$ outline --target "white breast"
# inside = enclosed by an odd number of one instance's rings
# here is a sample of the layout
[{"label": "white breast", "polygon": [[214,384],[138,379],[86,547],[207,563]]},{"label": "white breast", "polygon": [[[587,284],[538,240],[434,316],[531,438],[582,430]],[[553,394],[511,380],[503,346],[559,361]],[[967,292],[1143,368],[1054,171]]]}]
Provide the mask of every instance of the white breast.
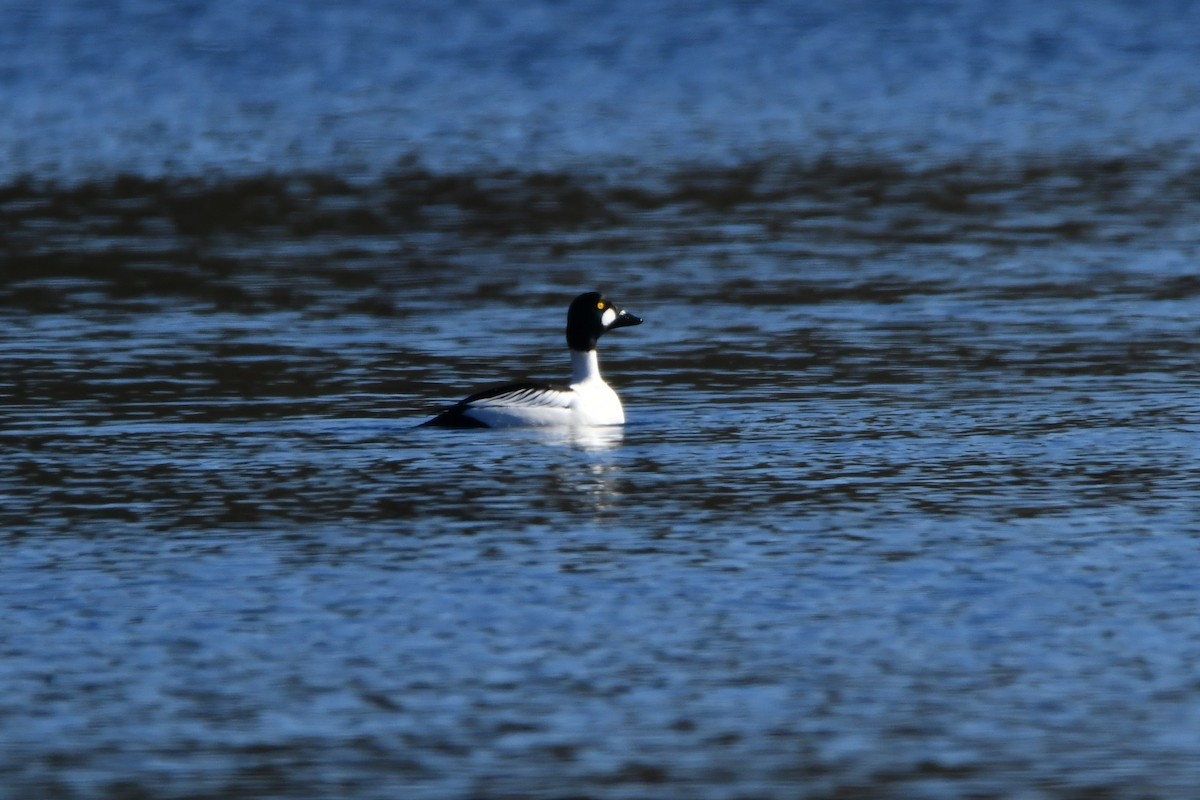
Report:
[{"label": "white breast", "polygon": [[570,385],[573,394],[572,407],[575,417],[574,424],[587,425],[619,425],[624,423],[625,419],[621,402],[615,392],[603,379],[600,374],[596,350],[582,351],[573,351],[571,352],[572,364],[572,377]]},{"label": "white breast", "polygon": [[615,391],[602,380],[597,378],[570,385],[573,391],[572,410],[574,417],[574,424],[587,425],[619,425],[625,422],[622,404]]}]

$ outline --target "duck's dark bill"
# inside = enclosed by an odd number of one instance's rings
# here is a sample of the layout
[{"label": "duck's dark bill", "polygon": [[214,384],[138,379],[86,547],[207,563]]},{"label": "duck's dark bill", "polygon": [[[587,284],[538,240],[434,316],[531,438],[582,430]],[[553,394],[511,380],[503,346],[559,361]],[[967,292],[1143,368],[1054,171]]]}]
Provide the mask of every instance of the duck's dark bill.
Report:
[{"label": "duck's dark bill", "polygon": [[622,311],[609,327],[609,330],[624,327],[633,326],[641,324],[643,320],[635,315]]}]

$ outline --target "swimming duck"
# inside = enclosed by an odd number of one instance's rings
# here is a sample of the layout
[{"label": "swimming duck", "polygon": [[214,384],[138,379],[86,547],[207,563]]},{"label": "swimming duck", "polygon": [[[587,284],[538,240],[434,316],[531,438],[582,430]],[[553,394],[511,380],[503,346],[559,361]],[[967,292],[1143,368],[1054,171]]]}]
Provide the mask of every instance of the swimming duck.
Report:
[{"label": "swimming duck", "polygon": [[422,426],[461,428],[491,428],[545,426],[621,425],[625,420],[622,404],[616,393],[601,377],[596,348],[598,339],[607,331],[642,324],[642,319],[621,309],[598,292],[587,292],[573,299],[567,313],[566,338],[572,366],[571,380],[565,388],[529,381],[515,382],[483,390],[464,399],[426,422]]}]

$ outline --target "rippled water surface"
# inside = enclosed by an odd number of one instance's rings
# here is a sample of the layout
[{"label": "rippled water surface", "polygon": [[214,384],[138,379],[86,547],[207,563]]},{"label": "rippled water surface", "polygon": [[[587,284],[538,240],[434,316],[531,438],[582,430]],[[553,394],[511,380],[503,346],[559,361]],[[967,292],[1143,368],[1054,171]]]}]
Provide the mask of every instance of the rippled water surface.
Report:
[{"label": "rippled water surface", "polygon": [[[439,75],[478,77],[493,65],[466,57],[477,42],[501,64],[492,84],[459,84],[548,103],[505,136],[466,125],[494,106],[433,105],[397,138],[430,148],[367,173],[273,144],[315,77],[262,106],[251,41],[287,42],[296,20],[281,12],[221,49],[211,33],[233,6],[136,16],[139,24],[179,35],[95,59],[128,79],[137,52],[175,54],[167,72],[208,76],[234,99],[223,136],[170,130],[147,152],[137,127],[164,111],[158,76],[140,73],[154,103],[103,118],[110,174],[56,157],[85,127],[51,111],[81,87],[42,101],[55,135],[38,144],[0,125],[5,153],[30,156],[0,188],[0,796],[19,798],[1001,798],[1187,797],[1200,783],[1200,469],[1196,469],[1200,256],[1200,167],[1169,136],[1195,71],[1139,95],[1102,92],[1104,75],[1159,76],[1185,52],[1166,4],[1106,4],[1024,18],[1001,3],[983,37],[974,14],[916,2],[856,33],[863,11],[793,16],[792,4],[739,4],[668,27],[617,4],[591,28],[588,57],[553,47],[557,11],[486,20],[472,3],[457,24],[427,8],[418,27],[447,31],[440,63],[397,55],[379,69],[409,82],[370,84],[366,58],[334,48],[317,73],[349,79],[344,109],[305,139],[317,149],[341,142],[396,155],[368,138],[372,120],[404,117],[385,100],[404,85],[418,97],[438,97]],[[626,404],[624,428],[569,431],[443,431],[413,426],[482,384],[526,376],[561,382],[569,371],[562,332],[569,299],[597,287],[646,320],[601,340],[602,368]],[[885,86],[858,116],[824,110],[860,136],[842,146],[771,122],[794,94],[718,93],[775,65],[821,95],[870,84],[875,67],[843,68],[876,39],[896,49],[895,104],[928,103],[889,128]],[[645,63],[665,69],[640,90],[671,99],[652,129],[689,131],[677,161],[586,126],[633,84]],[[986,155],[954,144],[970,130],[972,87],[1025,92],[1046,102],[1022,117],[1017,95],[988,95],[987,122],[1024,120],[1089,147],[1042,154],[1026,139]],[[108,51],[83,34],[95,19],[18,3],[21,28],[80,56]],[[71,63],[8,47],[14,85],[53,79]],[[770,33],[806,29],[817,42],[859,43],[829,64]],[[503,156],[486,169],[438,149],[474,136]],[[894,142],[920,135],[930,107],[956,120],[928,151]],[[312,40],[331,47],[372,17],[330,14]],[[564,128],[628,154],[615,162],[546,123],[552,103],[566,103]],[[754,22],[766,61],[724,38],[730,19]],[[574,106],[544,76],[569,64],[567,86],[591,87]],[[793,145],[744,155],[743,145],[783,136]],[[724,55],[711,65],[690,48],[699,40]],[[1101,121],[1071,115],[1099,96]],[[725,108],[757,109],[730,131]],[[975,42],[974,60],[952,57],[958,42]],[[648,125],[638,94],[630,130]],[[551,170],[531,142],[563,157]],[[263,151],[238,144],[257,129]]]},{"label": "rippled water surface", "polygon": [[[1136,168],[1089,164],[1021,181],[985,174],[677,174],[662,193],[552,186],[546,211],[538,180],[469,181],[472,201],[432,196],[423,176],[322,198],[288,185],[239,187],[252,205],[292,209],[258,224],[242,208],[178,236],[172,203],[216,206],[224,189],[143,185],[43,194],[12,188],[5,284],[3,782],[18,796],[1166,796],[1197,781],[1196,247],[1189,197],[1146,188],[1162,176]],[[411,427],[473,386],[524,373],[560,380],[564,306],[578,289],[600,285],[648,320],[601,342],[604,365],[631,422],[622,431],[450,432]],[[474,208],[525,227],[493,230]]]}]

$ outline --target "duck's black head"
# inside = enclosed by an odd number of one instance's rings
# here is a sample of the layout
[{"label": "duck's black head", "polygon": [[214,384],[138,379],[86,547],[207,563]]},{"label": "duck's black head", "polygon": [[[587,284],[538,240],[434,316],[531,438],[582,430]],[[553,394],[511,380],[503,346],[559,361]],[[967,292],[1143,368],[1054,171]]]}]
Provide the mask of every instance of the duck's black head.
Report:
[{"label": "duck's black head", "polygon": [[598,338],[608,330],[641,324],[643,319],[622,310],[598,292],[588,292],[577,297],[571,304],[568,311],[566,334],[568,345],[572,350],[586,351],[595,349]]}]

